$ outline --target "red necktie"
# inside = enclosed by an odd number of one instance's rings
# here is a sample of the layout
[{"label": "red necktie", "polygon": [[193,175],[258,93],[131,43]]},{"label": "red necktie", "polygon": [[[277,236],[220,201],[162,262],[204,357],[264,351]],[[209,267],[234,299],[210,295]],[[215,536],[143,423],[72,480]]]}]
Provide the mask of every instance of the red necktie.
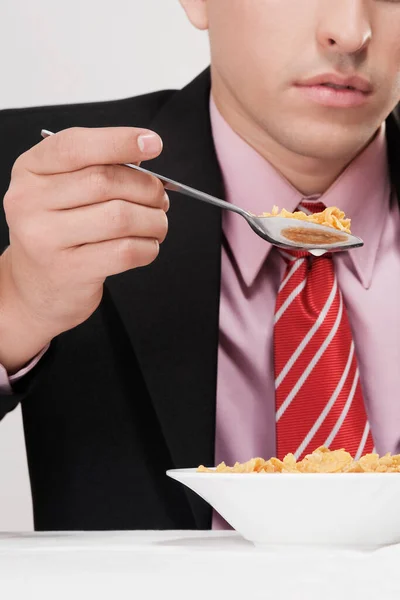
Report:
[{"label": "red necktie", "polygon": [[[337,283],[332,255],[326,254],[321,257],[312,257],[305,252],[280,251],[287,264],[287,269],[279,289],[276,305],[274,331],[274,348],[277,434],[277,456],[281,459],[290,452],[300,459],[323,444],[332,450],[343,448],[358,459],[364,453],[373,452],[373,441],[364,405],[355,349],[350,326],[342,295]],[[325,207],[321,202],[304,201],[299,205],[304,212],[311,213],[322,211]]]}]

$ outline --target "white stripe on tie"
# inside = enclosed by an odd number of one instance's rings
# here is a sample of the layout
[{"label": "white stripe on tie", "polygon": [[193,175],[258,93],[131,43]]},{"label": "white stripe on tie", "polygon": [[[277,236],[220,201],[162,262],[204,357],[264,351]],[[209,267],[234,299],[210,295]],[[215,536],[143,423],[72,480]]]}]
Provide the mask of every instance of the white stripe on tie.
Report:
[{"label": "white stripe on tie", "polygon": [[333,286],[325,305],[313,326],[303,339],[278,376],[275,381],[275,389],[277,389],[284,379],[302,352],[313,336],[322,324],[332,305],[337,291],[337,281],[335,277]]},{"label": "white stripe on tie", "polygon": [[[282,249],[279,249],[279,253],[290,262],[298,260],[295,256],[286,251]],[[300,260],[305,260],[304,258]]]},{"label": "white stripe on tie", "polygon": [[336,333],[341,321],[343,312],[343,302],[342,295],[340,295],[340,303],[338,313],[334,324],[329,334],[326,339],[312,359],[306,369],[301,376],[286,399],[279,408],[276,414],[276,421],[280,421],[279,420],[290,405],[292,401],[295,397],[319,360],[329,345]]},{"label": "white stripe on tie", "polygon": [[322,412],[305,438],[294,454],[297,460],[298,460],[313,438],[321,426],[327,415],[337,399],[343,387],[348,375],[354,354],[354,342],[352,341],[348,358],[346,365],[340,380],[330,399],[324,408]]},{"label": "white stripe on tie", "polygon": [[299,207],[302,212],[303,212],[307,215],[315,214],[313,213],[316,211],[311,211],[303,206],[301,203]]},{"label": "white stripe on tie", "polygon": [[302,264],[304,263],[305,259],[303,258],[304,259],[299,259],[294,262],[290,269],[290,270],[285,278],[280,285],[278,293],[281,292],[290,279]]},{"label": "white stripe on tie", "polygon": [[307,281],[305,278],[291,293],[275,315],[274,319],[274,323],[276,324],[288,308],[295,298],[299,295],[306,285]]},{"label": "white stripe on tie", "polygon": [[351,405],[355,392],[357,384],[359,377],[359,372],[357,367],[355,374],[351,390],[350,391],[349,396],[335,425],[327,439],[324,444],[325,446],[329,447],[337,434],[340,428],[346,417]]}]

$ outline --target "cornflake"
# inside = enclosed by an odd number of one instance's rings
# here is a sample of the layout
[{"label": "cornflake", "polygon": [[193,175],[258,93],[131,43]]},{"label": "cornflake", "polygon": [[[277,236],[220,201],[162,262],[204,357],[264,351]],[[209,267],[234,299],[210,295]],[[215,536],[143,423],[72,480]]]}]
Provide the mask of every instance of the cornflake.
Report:
[{"label": "cornflake", "polygon": [[331,451],[326,446],[321,446],[298,462],[293,454],[289,453],[281,460],[275,457],[268,460],[260,458],[254,458],[244,463],[237,462],[233,467],[229,467],[223,462],[214,469],[205,468],[202,464],[196,471],[206,473],[330,473],[363,473],[380,472],[389,473],[400,472],[400,454],[394,455],[388,453],[381,457],[376,453],[370,453],[363,456],[358,460],[354,460],[350,453],[342,449]]},{"label": "cornflake", "polygon": [[274,205],[271,213],[265,212],[258,216],[263,217],[282,217],[315,223],[322,225],[331,227],[350,234],[351,219],[345,217],[345,213],[337,207],[328,207],[323,211],[307,215],[307,214],[301,211],[290,212],[283,208],[279,213],[279,208],[275,205]]}]

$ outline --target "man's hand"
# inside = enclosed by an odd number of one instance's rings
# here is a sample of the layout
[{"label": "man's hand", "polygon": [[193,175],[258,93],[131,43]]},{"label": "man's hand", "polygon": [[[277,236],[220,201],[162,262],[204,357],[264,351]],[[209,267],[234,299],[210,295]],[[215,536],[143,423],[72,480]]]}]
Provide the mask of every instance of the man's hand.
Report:
[{"label": "man's hand", "polygon": [[31,358],[55,336],[85,321],[95,310],[101,301],[104,282],[107,276],[150,264],[159,254],[159,245],[166,237],[168,226],[166,214],[169,202],[162,184],[157,178],[118,165],[129,162],[136,163],[156,157],[162,151],[162,142],[158,135],[147,130],[120,127],[97,129],[74,128],[63,131],[44,140],[18,158],[13,167],[11,183],[4,200],[5,211],[10,233],[10,245],[0,258],[0,362],[12,373]]}]

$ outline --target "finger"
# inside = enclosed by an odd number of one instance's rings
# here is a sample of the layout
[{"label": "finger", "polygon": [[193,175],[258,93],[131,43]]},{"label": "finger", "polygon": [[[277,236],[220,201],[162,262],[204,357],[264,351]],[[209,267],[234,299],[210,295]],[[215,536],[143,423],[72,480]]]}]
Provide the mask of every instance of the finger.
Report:
[{"label": "finger", "polygon": [[61,131],[43,140],[20,157],[16,162],[15,169],[21,166],[26,169],[36,174],[45,175],[72,172],[90,166],[140,162],[158,156],[162,150],[162,140],[156,133],[146,129],[126,127],[88,128],[79,128],[75,127]]},{"label": "finger", "polygon": [[[170,205],[162,182],[154,176],[132,170],[122,166],[105,166],[89,167],[73,173],[55,175],[45,178],[45,187],[52,193],[41,194],[38,200],[41,204],[45,201],[47,209],[67,209],[104,202],[117,198],[122,198],[127,201],[165,209]],[[43,200],[45,195],[47,200]]]},{"label": "finger", "polygon": [[60,212],[53,216],[54,229],[58,232],[57,237],[61,248],[68,248],[89,243],[95,243],[113,239],[134,237],[157,239],[161,244],[167,235],[168,225],[166,214],[162,209],[154,208],[116,199],[108,202]]},{"label": "finger", "polygon": [[81,269],[82,273],[82,279],[87,281],[88,277],[87,270],[90,269],[90,278],[94,281],[102,281],[107,277],[113,275],[135,268],[147,266],[157,258],[160,246],[158,240],[147,238],[135,238],[131,237],[105,241],[99,243],[87,244],[83,246],[74,248],[72,251],[71,261],[76,263]]}]

